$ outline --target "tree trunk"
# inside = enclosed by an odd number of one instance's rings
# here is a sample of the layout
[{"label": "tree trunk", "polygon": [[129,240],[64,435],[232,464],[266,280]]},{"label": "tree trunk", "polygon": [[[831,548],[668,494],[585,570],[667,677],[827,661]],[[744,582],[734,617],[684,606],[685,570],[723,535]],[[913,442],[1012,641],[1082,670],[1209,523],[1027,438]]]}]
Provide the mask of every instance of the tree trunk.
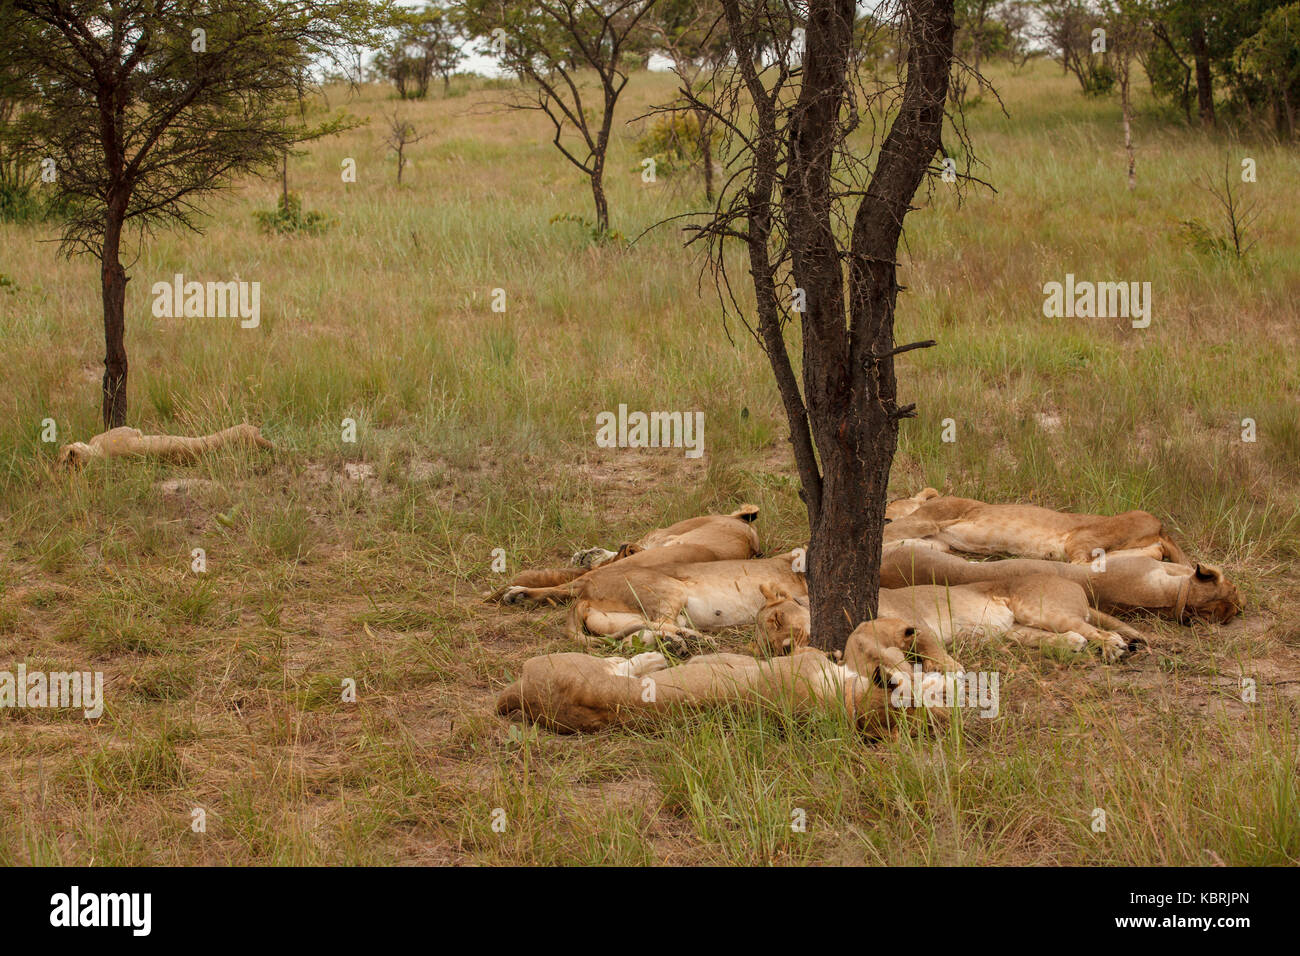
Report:
[{"label": "tree trunk", "polygon": [[603,184],[603,176],[608,145],[613,122],[613,111],[616,94],[607,83],[605,89],[605,108],[601,127],[597,135],[596,146],[592,156],[590,178],[596,216],[596,228],[602,239],[609,232],[608,204]]},{"label": "tree trunk", "polygon": [[1120,80],[1121,90],[1122,118],[1125,148],[1128,158],[1128,190],[1134,190],[1136,185],[1135,166],[1135,151],[1132,140],[1130,88],[1130,66],[1126,63],[1121,66]]},{"label": "tree trunk", "polygon": [[709,116],[702,114],[697,114],[700,132],[700,149],[703,165],[704,182],[706,193],[706,202],[713,203],[713,158],[709,122]]},{"label": "tree trunk", "polygon": [[596,160],[590,179],[596,215],[596,229],[602,238],[609,230],[608,206],[603,185],[603,157]]},{"label": "tree trunk", "polygon": [[[911,413],[898,407],[894,363],[894,314],[897,296],[896,258],[904,218],[940,143],[952,61],[954,25],[952,0],[912,0],[907,5],[907,64],[904,97],[884,143],[868,189],[855,215],[849,256],[849,335],[822,359],[831,361],[836,374],[817,382],[809,376],[808,334],[805,330],[805,379],[810,418],[823,465],[820,513],[810,517],[811,534],[808,561],[812,633],[817,647],[841,651],[854,627],[876,615],[888,479],[897,443],[898,421]],[[845,11],[851,20],[851,3]]]},{"label": "tree trunk", "polygon": [[[894,365],[893,320],[897,293],[896,260],[904,217],[939,147],[953,54],[953,0],[905,0],[904,9],[906,64],[903,96],[853,220],[849,249],[840,230],[844,211],[835,193],[848,130],[855,0],[814,0],[807,6],[806,41],[798,99],[793,105],[768,94],[758,70],[741,56],[737,65],[754,108],[753,152],[745,230],[760,336],[774,373],[788,421],[811,532],[806,561],[813,646],[842,652],[853,629],[876,615],[887,490],[900,419],[911,415],[912,407],[898,408]],[[787,304],[778,297],[773,251],[787,253],[794,286],[802,302],[802,394],[781,332]],[[749,48],[753,28],[735,0],[721,0],[735,51]],[[843,263],[850,265],[846,287]]]},{"label": "tree trunk", "polygon": [[106,352],[104,361],[105,369],[102,385],[102,417],[105,430],[124,425],[126,420],[128,364],[124,341],[124,311],[127,277],[120,261],[120,247],[123,224],[122,210],[111,207],[106,219],[104,240],[101,258],[101,284]]},{"label": "tree trunk", "polygon": [[847,409],[841,428],[826,441],[818,440],[823,466],[822,504],[816,521],[811,523],[807,562],[811,631],[817,646],[830,650],[842,650],[856,625],[875,617],[878,606],[879,573],[889,475],[897,443],[897,423],[882,416],[856,416]]},{"label": "tree trunk", "polygon": [[1213,94],[1213,83],[1206,34],[1204,28],[1198,28],[1191,33],[1190,43],[1194,59],[1199,113],[1202,123],[1207,126],[1213,126],[1215,122],[1215,114]]}]

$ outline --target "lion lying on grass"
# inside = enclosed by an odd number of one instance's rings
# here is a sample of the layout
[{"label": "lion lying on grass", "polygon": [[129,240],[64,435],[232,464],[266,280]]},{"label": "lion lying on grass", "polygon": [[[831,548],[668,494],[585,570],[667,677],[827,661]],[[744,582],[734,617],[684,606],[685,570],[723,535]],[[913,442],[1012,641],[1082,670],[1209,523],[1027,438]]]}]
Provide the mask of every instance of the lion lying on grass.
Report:
[{"label": "lion lying on grass", "polygon": [[965,585],[980,582],[1017,580],[1027,575],[1052,574],[1081,586],[1093,606],[1103,611],[1121,613],[1147,609],[1183,624],[1196,617],[1214,623],[1228,623],[1243,609],[1243,601],[1237,587],[1226,579],[1222,570],[1212,565],[1165,562],[1144,556],[1108,557],[1102,572],[1087,566],[1032,559],[1008,559],[975,563],[922,546],[904,546],[884,550],[881,567],[881,587],[900,588],[912,585]]},{"label": "lion lying on grass", "polygon": [[[813,650],[768,660],[733,654],[707,654],[670,668],[660,653],[641,654],[631,658],[601,658],[581,653],[561,653],[534,657],[525,662],[520,676],[499,695],[496,712],[503,715],[519,714],[550,729],[562,732],[590,732],[733,704],[768,705],[802,714],[820,708],[843,708],[865,735],[882,737],[895,726],[895,711],[890,706],[890,690],[912,691],[909,661],[926,639],[903,621],[882,618],[859,626],[849,637],[842,665]],[[929,684],[959,677],[943,674],[937,661],[923,657],[921,686],[907,699],[924,700]],[[943,709],[930,708],[933,713],[947,715]]]},{"label": "lion lying on grass", "polygon": [[[525,600],[560,602],[570,600],[577,592],[577,584],[570,588],[563,586],[597,575],[607,574],[614,564],[623,569],[655,567],[659,565],[746,559],[758,553],[758,536],[753,524],[759,511],[754,505],[743,505],[729,515],[708,515],[684,520],[668,527],[651,531],[636,542],[622,545],[616,553],[596,547],[573,555],[578,567],[528,570],[518,574],[506,585],[486,596],[486,600],[516,603]],[[521,589],[536,591],[551,589],[543,596],[523,598],[516,593]]]},{"label": "lion lying on grass", "polygon": [[1165,532],[1161,521],[1150,513],[1136,510],[1113,516],[1065,513],[1025,504],[991,504],[971,499],[939,495],[929,487],[915,497],[890,503],[886,511],[890,521],[884,529],[885,547],[911,542],[940,549],[985,555],[1003,554],[1083,564],[1092,562],[1100,550],[1109,558],[1137,555],[1189,565],[1189,559]]},{"label": "lion lying on grass", "polygon": [[209,435],[194,437],[163,435],[145,435],[136,428],[118,427],[95,436],[88,442],[75,442],[62,447],[58,457],[59,466],[73,468],[78,467],[93,459],[126,456],[154,457],[172,461],[192,461],[215,449],[230,446],[273,448],[273,444],[262,436],[258,427],[244,423]]},{"label": "lion lying on grass", "polygon": [[762,589],[768,585],[806,594],[803,573],[793,570],[798,553],[793,551],[770,558],[679,563],[671,562],[649,567],[635,564],[635,557],[615,562],[553,587],[508,586],[501,599],[504,604],[516,604],[573,601],[568,620],[568,635],[582,643],[591,643],[590,635],[617,640],[642,632],[659,635],[680,644],[704,639],[701,631],[737,626],[752,626],[765,601]]},{"label": "lion lying on grass", "polygon": [[[1082,586],[1053,574],[1034,574],[1015,578],[952,586],[928,585],[879,590],[879,615],[904,620],[949,646],[958,638],[982,638],[1001,635],[1017,643],[1079,652],[1090,644],[1096,647],[1105,661],[1111,664],[1147,645],[1144,636],[1126,624],[1090,606]],[[791,594],[775,587],[764,590],[765,603],[757,618],[760,645],[770,650],[796,648],[810,639],[810,617],[805,594]]]}]

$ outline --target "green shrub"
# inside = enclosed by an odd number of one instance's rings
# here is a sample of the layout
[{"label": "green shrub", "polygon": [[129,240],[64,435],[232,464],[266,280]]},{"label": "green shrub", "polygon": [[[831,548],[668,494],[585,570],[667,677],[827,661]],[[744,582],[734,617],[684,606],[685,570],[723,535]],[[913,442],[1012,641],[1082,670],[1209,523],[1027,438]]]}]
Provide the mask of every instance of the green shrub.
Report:
[{"label": "green shrub", "polygon": [[12,222],[16,223],[39,222],[57,218],[62,214],[65,204],[60,200],[49,198],[43,195],[38,185],[29,183],[0,183],[0,222]]},{"label": "green shrub", "polygon": [[[639,156],[654,159],[656,175],[670,176],[699,165],[703,162],[699,122],[694,114],[687,112],[676,112],[660,116],[634,144]],[[709,139],[715,156],[721,137],[716,129],[710,129]],[[641,168],[639,160],[637,170]]]},{"label": "green shrub", "polygon": [[575,214],[556,214],[549,220],[550,224],[565,222],[579,225],[586,231],[592,242],[602,245],[608,244],[619,245],[627,245],[627,238],[619,231],[608,229],[602,230],[593,222]]},{"label": "green shrub", "polygon": [[319,235],[325,231],[333,224],[328,216],[318,212],[303,212],[301,200],[297,194],[291,192],[282,196],[274,211],[259,211],[254,214],[261,230],[266,233]]}]

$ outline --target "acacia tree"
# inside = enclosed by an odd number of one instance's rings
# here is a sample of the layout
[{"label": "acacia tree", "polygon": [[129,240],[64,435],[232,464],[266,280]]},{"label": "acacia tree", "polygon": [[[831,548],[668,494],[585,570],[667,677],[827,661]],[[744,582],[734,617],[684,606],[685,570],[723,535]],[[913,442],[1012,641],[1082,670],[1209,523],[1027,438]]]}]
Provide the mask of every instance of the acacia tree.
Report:
[{"label": "acacia tree", "polygon": [[1095,29],[1104,28],[1102,11],[1097,0],[1039,0],[1038,12],[1041,23],[1041,36],[1049,45],[1067,73],[1073,73],[1079,81],[1083,92],[1090,95],[1102,95],[1108,93],[1115,83],[1110,51],[1107,47],[1096,53],[1098,38],[1092,34]]},{"label": "acacia tree", "polygon": [[[956,0],[954,7],[955,33],[955,54],[968,62],[971,75],[979,86],[983,85],[981,70],[984,60],[1005,48],[1007,41],[1007,32],[1004,23],[994,15],[999,0]],[[965,76],[954,76],[952,80],[954,88],[954,98],[958,104],[964,103],[967,84]]]},{"label": "acacia tree", "polygon": [[405,157],[406,148],[421,141],[428,134],[418,134],[414,126],[410,121],[400,117],[395,107],[392,115],[388,117],[388,131],[385,135],[385,143],[395,152],[397,160],[397,171],[396,175],[397,185],[401,185],[404,168],[408,161]]},{"label": "acacia tree", "polygon": [[1300,107],[1300,3],[1293,3],[1273,10],[1266,14],[1258,31],[1239,46],[1236,53],[1237,66],[1241,75],[1256,82],[1273,111],[1274,125],[1279,136],[1294,140],[1296,133],[1297,111]]},{"label": "acacia tree", "polygon": [[[728,38],[721,11],[712,0],[657,0],[649,20],[651,32],[659,51],[670,59],[681,86],[679,91],[680,101],[696,123],[697,147],[704,179],[706,202],[714,201],[714,142],[716,129],[712,110],[696,101],[705,91],[707,78],[721,66],[729,54]],[[657,111],[672,113],[677,107],[669,105]]]},{"label": "acacia tree", "polygon": [[451,75],[464,58],[463,37],[459,15],[451,8],[428,2],[420,9],[397,9],[393,11],[391,28],[394,34],[389,44],[377,53],[374,63],[375,72],[394,83],[400,98],[425,99],[433,75],[442,78],[444,97],[449,92]]},{"label": "acacia tree", "polygon": [[[648,48],[650,38],[641,23],[656,0],[463,0],[463,11],[468,32],[485,39],[484,52],[498,56],[503,66],[523,82],[523,92],[506,104],[511,108],[540,111],[547,116],[554,130],[553,143],[563,156],[589,178],[596,216],[596,233],[609,234],[609,211],[603,182],[616,104],[628,80],[628,72]],[[589,106],[583,70],[593,71],[597,80],[596,107]]]},{"label": "acacia tree", "polygon": [[0,131],[10,141],[54,162],[57,178],[53,186],[65,207],[62,249],[65,253],[88,252],[99,258],[106,353],[102,410],[105,428],[121,426],[126,420],[128,364],[124,338],[126,272],[121,261],[127,229],[175,225],[196,229],[202,200],[242,175],[272,170],[304,132],[291,118],[298,107],[302,78],[322,54],[368,39],[376,5],[364,0],[2,0],[8,9],[0,59],[30,80],[37,93],[26,101],[24,111]]},{"label": "acacia tree", "polygon": [[[737,301],[729,292],[724,251],[734,241],[744,246],[756,304],[756,334],[769,359],[787,417],[810,528],[807,568],[814,644],[825,649],[842,649],[852,628],[876,614],[887,486],[901,419],[915,415],[914,406],[898,404],[894,356],[927,343],[895,346],[892,326],[898,289],[896,257],[905,215],[939,148],[953,56],[953,0],[900,0],[896,8],[878,8],[867,29],[855,29],[855,0],[721,0],[733,50],[755,50],[754,36],[771,36],[776,47],[765,57],[737,56],[732,77],[712,101],[733,106],[717,112],[744,167],[728,182],[713,218],[695,228],[691,241],[706,240],[727,303]],[[900,81],[878,88],[863,88],[857,61],[873,33],[888,26],[901,32]],[[783,331],[793,310],[802,330],[802,387],[794,369]],[[791,57],[786,40],[798,26],[806,32],[802,58]],[[884,128],[889,128],[874,157],[863,128]]]}]

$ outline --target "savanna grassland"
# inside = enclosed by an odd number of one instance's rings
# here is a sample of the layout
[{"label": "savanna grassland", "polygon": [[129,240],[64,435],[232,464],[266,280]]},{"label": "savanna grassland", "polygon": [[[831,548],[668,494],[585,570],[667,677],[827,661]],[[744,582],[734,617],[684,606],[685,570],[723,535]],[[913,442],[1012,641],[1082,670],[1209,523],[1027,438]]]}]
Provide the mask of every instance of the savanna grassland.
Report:
[{"label": "savanna grassland", "polygon": [[[390,88],[330,89],[330,100],[372,123],[315,144],[289,164],[290,187],[334,222],[321,236],[261,234],[252,214],[273,207],[278,183],[253,180],[217,199],[202,235],[163,233],[146,240],[128,271],[129,423],[148,432],[201,433],[246,420],[262,425],[276,453],[216,456],[193,468],[112,460],[70,475],[53,467],[58,445],[40,441],[43,419],[54,418],[62,443],[98,433],[102,339],[96,264],[56,258],[50,226],[0,224],[0,667],[105,672],[107,705],[98,722],[64,710],[0,712],[0,863],[869,863],[1263,864],[1300,862],[1300,633],[1295,564],[1300,555],[1300,159],[1292,148],[1188,128],[1145,96],[1138,99],[1138,188],[1127,191],[1118,102],[1084,98],[1056,65],[992,72],[1007,113],[988,95],[967,111],[984,187],[933,183],[908,221],[897,337],[940,344],[898,359],[902,401],[916,401],[920,417],[904,423],[892,490],[900,496],[929,485],[971,497],[1104,512],[1144,507],[1162,517],[1191,554],[1221,564],[1247,595],[1247,613],[1226,627],[1136,621],[1153,636],[1150,651],[1117,665],[989,644],[958,649],[967,668],[1002,673],[1000,717],[966,719],[942,736],[867,746],[837,718],[795,721],[778,714],[718,714],[654,732],[558,737],[495,717],[494,695],[530,655],[568,649],[563,613],[486,606],[493,549],[504,549],[509,570],[565,562],[578,547],[627,541],[653,526],[754,501],[768,553],[803,543],[807,529],[780,407],[764,356],[740,324],[723,325],[716,296],[676,226],[657,227],[629,246],[598,243],[556,214],[590,215],[586,184],[552,147],[544,118],[497,109],[502,84],[458,78],[449,97],[398,107],[422,134],[400,188],[383,138]],[[642,184],[636,142],[644,121],[620,125],[609,177],[613,227],[629,237],[703,202],[701,182],[687,175]],[[705,455],[596,447],[595,414],[618,407],[705,412]],[[150,285],[175,275],[262,283],[262,321],[153,318]],[[1042,285],[1066,277],[1152,283],[1153,321],[1044,318]],[[1238,187],[1260,212],[1244,262],[1192,242],[1183,220],[1223,230],[1203,181],[1246,158],[1256,159],[1259,182]],[[636,73],[621,104],[622,121],[672,97],[670,75]],[[343,159],[357,160],[357,183],[341,182]],[[191,550],[206,551],[207,573],[191,572]],[[1242,419],[1256,421],[1257,442],[1242,442]],[[507,311],[491,311],[494,288],[506,289]],[[356,703],[339,699],[346,678],[357,681]],[[193,809],[206,810],[207,832],[192,832]],[[1243,702],[1242,677],[1256,681],[1257,701]],[[807,811],[807,832],[790,829],[793,810]],[[357,422],[357,442],[341,440],[345,418]]]}]

